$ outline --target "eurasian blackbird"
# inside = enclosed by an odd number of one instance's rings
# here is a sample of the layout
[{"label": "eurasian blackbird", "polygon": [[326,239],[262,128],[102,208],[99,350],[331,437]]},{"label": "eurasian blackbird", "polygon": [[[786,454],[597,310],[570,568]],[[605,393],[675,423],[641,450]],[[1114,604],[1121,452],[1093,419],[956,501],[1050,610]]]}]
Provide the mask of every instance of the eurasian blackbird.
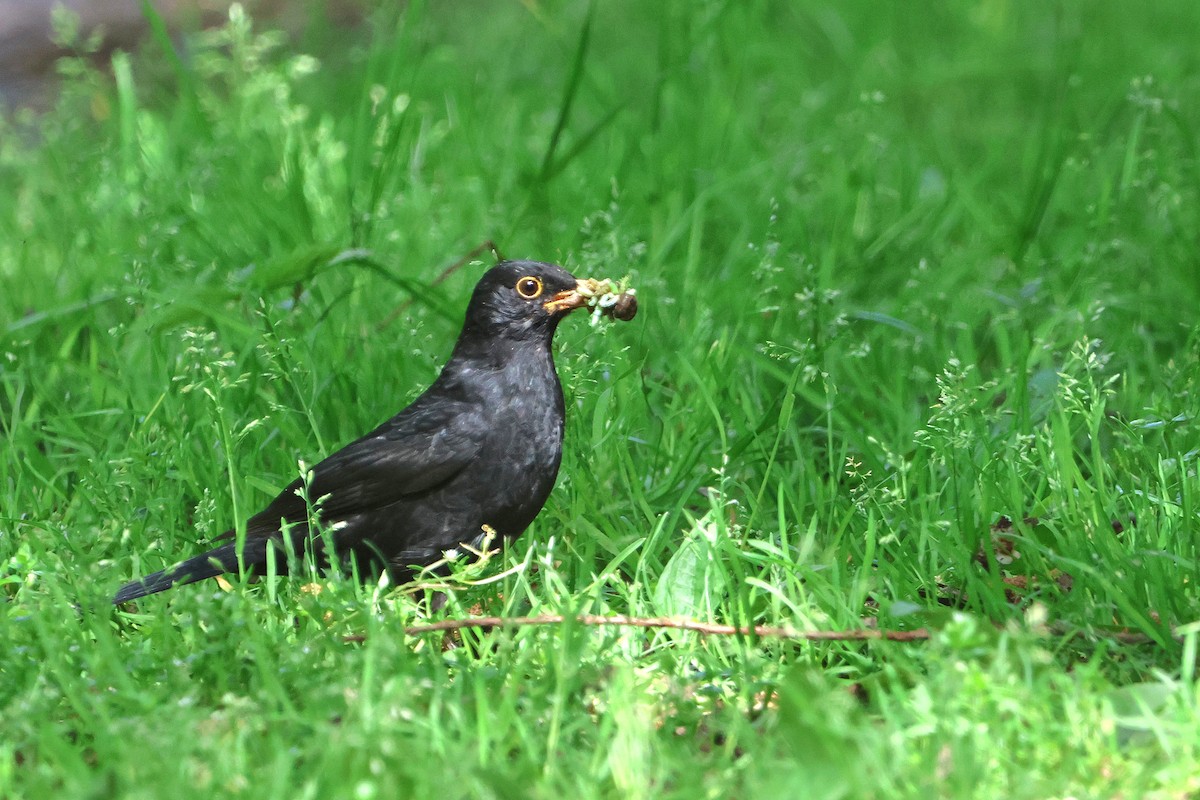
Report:
[{"label": "eurasian blackbird", "polygon": [[[411,576],[411,569],[434,563],[450,548],[480,545],[488,527],[507,539],[520,535],[540,511],[554,485],[560,464],[564,425],[564,402],[550,343],[560,320],[572,310],[588,304],[600,282],[578,279],[557,265],[529,261],[507,261],[489,270],[476,285],[456,347],[435,382],[407,408],[374,430],[312,467],[308,483],[297,478],[265,508],[247,521],[241,560],[243,569],[261,573],[273,548],[279,573],[288,571],[288,554],[310,554],[320,565],[357,563],[361,575],[376,575],[387,569],[398,583]],[[227,543],[122,587],[113,598],[116,604],[227,572],[237,572],[239,563],[234,530],[220,536]],[[311,529],[308,496],[316,507],[317,529]]]}]

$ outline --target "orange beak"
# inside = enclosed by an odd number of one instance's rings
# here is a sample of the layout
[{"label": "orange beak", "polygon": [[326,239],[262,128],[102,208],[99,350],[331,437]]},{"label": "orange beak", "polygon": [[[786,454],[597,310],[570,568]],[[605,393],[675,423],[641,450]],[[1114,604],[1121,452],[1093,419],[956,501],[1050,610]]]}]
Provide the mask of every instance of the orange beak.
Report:
[{"label": "orange beak", "polygon": [[595,282],[592,278],[578,281],[575,289],[558,292],[543,304],[543,309],[552,314],[562,314],[587,305],[588,300],[592,293]]}]

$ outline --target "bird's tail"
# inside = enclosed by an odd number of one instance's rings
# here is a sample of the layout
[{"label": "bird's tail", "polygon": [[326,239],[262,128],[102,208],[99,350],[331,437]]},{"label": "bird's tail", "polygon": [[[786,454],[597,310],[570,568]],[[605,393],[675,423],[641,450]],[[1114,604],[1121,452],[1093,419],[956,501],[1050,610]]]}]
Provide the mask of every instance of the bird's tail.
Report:
[{"label": "bird's tail", "polygon": [[[166,590],[176,585],[184,585],[229,572],[238,572],[238,561],[235,543],[231,542],[186,560],[169,568],[128,583],[117,592],[113,599],[113,604],[118,605],[122,603]],[[264,560],[266,543],[258,541],[246,541],[242,563],[251,564]]]}]

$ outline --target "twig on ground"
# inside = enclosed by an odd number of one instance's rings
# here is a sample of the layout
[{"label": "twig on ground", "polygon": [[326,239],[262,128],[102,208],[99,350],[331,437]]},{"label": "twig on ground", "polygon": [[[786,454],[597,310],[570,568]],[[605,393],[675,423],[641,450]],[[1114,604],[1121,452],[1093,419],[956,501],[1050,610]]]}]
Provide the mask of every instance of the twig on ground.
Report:
[{"label": "twig on ground", "polygon": [[[739,626],[704,622],[692,619],[635,617],[624,615],[601,615],[585,614],[572,617],[559,614],[546,614],[537,616],[515,617],[484,616],[445,620],[406,627],[403,632],[410,636],[475,628],[487,629],[558,625],[570,623],[593,627],[610,626],[683,630],[714,636],[743,636],[810,641],[884,641],[905,642],[928,641],[933,633],[925,627],[908,630],[884,630],[872,627],[840,630],[799,630],[776,626]],[[1056,625],[1045,629],[1049,635],[1093,639],[1110,639],[1122,644],[1148,644],[1156,641],[1146,634],[1127,630],[1105,630],[1092,632]],[[343,636],[345,643],[359,643],[367,640],[365,634]]]},{"label": "twig on ground", "polygon": [[[738,626],[703,622],[690,619],[632,617],[624,615],[580,615],[573,617],[556,614],[528,617],[474,617],[442,620],[431,623],[406,627],[405,634],[414,636],[428,633],[460,630],[468,628],[497,628],[560,625],[569,622],[586,626],[616,626],[645,628],[686,630],[708,635],[734,636],[738,635],[818,641],[854,641],[865,640],[918,641],[930,638],[930,632],[924,628],[903,631],[866,628],[836,631],[800,631],[782,627],[766,626]],[[362,634],[343,637],[345,642],[360,642],[366,639]]]}]

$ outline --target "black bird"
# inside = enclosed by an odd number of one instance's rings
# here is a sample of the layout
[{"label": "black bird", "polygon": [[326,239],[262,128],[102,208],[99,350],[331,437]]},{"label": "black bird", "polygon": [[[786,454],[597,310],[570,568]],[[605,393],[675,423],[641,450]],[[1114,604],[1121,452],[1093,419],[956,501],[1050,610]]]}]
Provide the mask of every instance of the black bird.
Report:
[{"label": "black bird", "polygon": [[[365,575],[387,569],[398,583],[411,576],[411,567],[432,564],[451,548],[480,545],[486,526],[507,539],[520,535],[540,511],[555,482],[560,463],[564,426],[564,401],[550,345],[559,321],[572,310],[587,305],[606,281],[579,280],[558,265],[530,261],[508,261],[491,268],[476,285],[454,352],[434,383],[404,411],[314,466],[307,487],[297,478],[264,509],[248,520],[241,561],[244,569],[261,573],[273,548],[280,573],[287,572],[287,553],[312,555],[320,565],[356,563]],[[116,604],[238,569],[236,537],[232,529],[218,538],[229,540],[216,548],[122,587],[112,600]],[[317,504],[318,530],[310,530],[309,507],[302,494]]]}]

